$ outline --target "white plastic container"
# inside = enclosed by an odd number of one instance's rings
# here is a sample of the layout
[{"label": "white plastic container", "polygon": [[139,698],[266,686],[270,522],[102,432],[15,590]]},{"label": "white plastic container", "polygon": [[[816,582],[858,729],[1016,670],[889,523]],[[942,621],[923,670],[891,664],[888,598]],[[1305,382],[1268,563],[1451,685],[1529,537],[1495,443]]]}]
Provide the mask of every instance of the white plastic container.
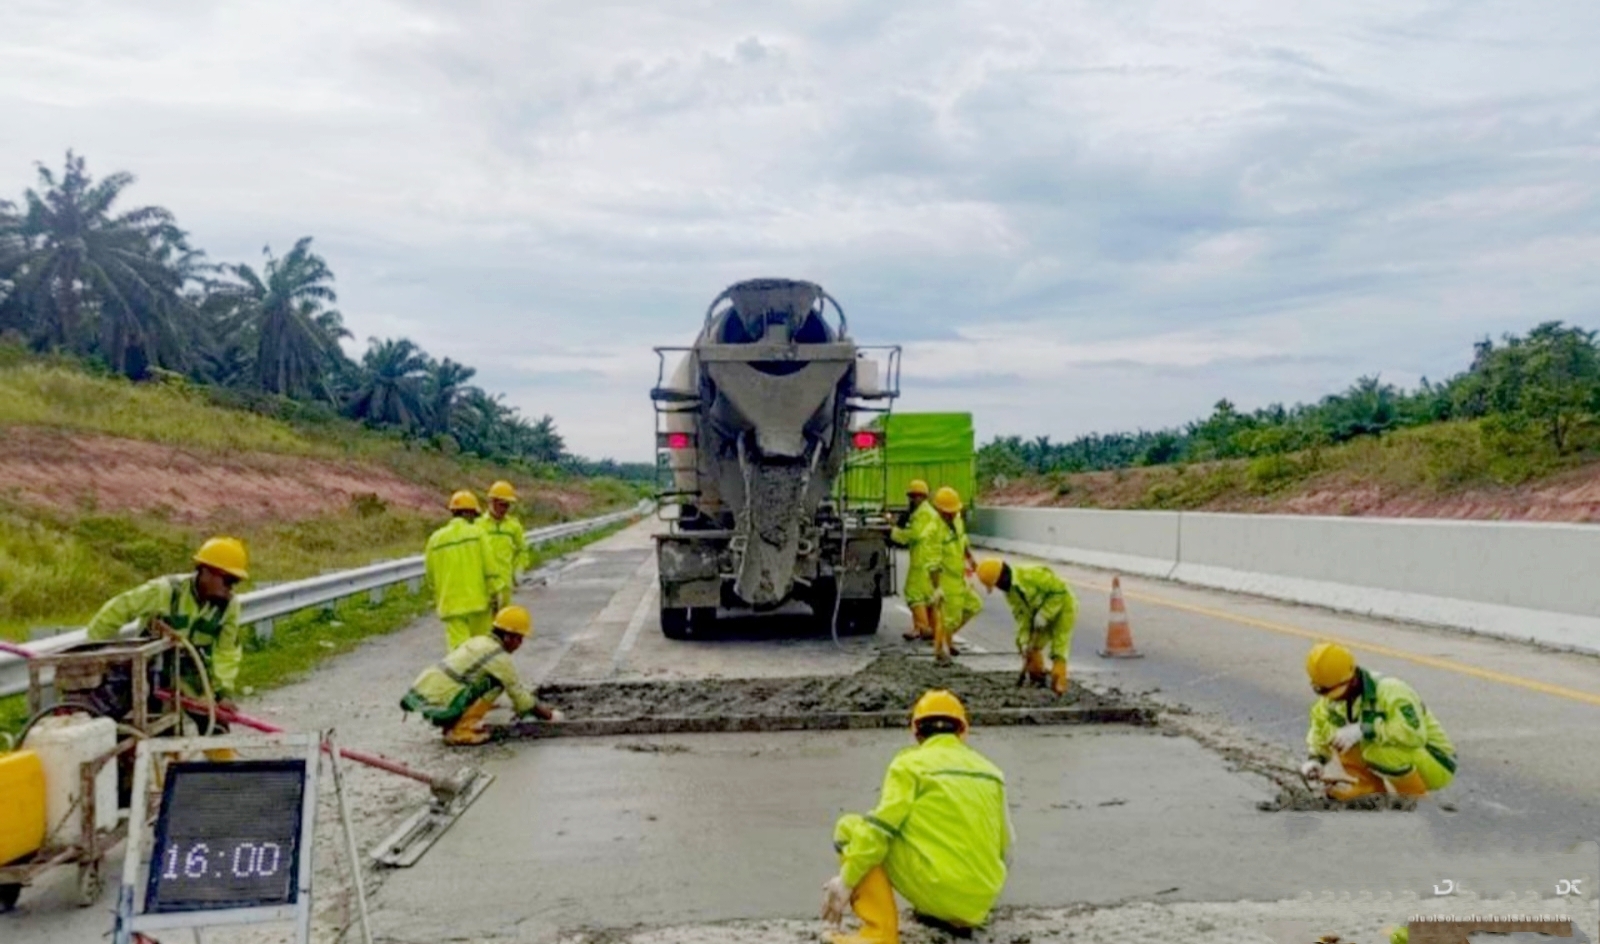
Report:
[{"label": "white plastic container", "polygon": [[[39,754],[44,773],[46,794],[46,845],[51,847],[73,843],[81,837],[82,812],[78,804],[82,781],[81,766],[112,750],[116,744],[116,726],[112,720],[80,714],[49,716],[40,720],[29,732],[24,747]],[[109,761],[99,772],[95,781],[96,829],[112,829],[117,824],[117,764]]]}]

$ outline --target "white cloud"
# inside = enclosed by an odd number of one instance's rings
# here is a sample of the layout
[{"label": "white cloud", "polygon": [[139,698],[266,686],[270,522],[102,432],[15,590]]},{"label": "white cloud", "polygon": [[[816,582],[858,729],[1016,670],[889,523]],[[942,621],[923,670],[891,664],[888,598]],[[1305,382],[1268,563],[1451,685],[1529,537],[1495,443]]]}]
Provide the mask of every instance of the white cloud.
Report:
[{"label": "white cloud", "polygon": [[0,175],[9,196],[28,183],[32,164],[76,147],[99,173],[128,168],[141,178],[130,198],[169,207],[213,257],[247,260],[309,232],[339,275],[340,306],[357,336],[407,334],[431,352],[479,366],[481,380],[536,416],[550,412],[578,451],[647,458],[652,344],[688,343],[711,296],[736,278],[775,274],[817,279],[840,299],[859,337],[907,344],[905,408],[972,406],[982,432],[1055,435],[1182,422],[1224,395],[1244,404],[1315,397],[1372,370],[1437,376],[1464,365],[1473,339],[1552,318],[1593,318],[1592,257],[1600,229],[1596,149],[1600,6],[1575,0],[1530,5],[1503,0],[1359,0],[1317,7],[1253,0],[919,4],[915,10],[866,1],[536,4],[491,0],[153,2],[12,0],[0,7]]}]

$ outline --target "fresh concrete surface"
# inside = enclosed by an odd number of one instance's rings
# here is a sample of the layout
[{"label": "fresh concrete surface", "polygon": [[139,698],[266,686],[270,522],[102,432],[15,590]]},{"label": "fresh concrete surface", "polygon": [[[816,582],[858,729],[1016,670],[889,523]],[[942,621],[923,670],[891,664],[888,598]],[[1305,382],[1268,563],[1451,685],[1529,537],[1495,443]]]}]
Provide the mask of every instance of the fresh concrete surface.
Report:
[{"label": "fresh concrete surface", "polygon": [[[820,885],[837,867],[830,845],[832,823],[842,811],[871,809],[885,764],[909,740],[903,731],[841,734],[709,735],[538,744],[496,761],[488,768],[519,789],[492,791],[418,866],[390,877],[377,899],[380,936],[398,942],[511,937],[534,927],[606,927],[803,916],[816,909]],[[1090,730],[985,729],[970,742],[1004,769],[1018,843],[1003,904],[1027,906],[1114,902],[1128,898],[1172,900],[1274,900],[1331,890],[1424,893],[1448,871],[1465,887],[1492,894],[1464,877],[1469,865],[1435,851],[1428,817],[1389,814],[1262,815],[1253,804],[1267,795],[1259,779],[1238,775],[1192,741],[1133,728]],[[1524,856],[1513,870],[1554,883],[1564,866],[1600,875],[1594,855],[1565,860]],[[1352,874],[1357,857],[1382,856],[1382,865],[1366,862]]]}]

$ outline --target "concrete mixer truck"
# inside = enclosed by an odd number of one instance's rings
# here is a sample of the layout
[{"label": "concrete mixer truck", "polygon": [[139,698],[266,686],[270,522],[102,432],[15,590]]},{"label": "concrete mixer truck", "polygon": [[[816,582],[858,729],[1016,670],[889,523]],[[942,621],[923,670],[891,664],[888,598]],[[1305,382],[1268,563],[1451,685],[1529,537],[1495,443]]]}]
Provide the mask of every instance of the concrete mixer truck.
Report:
[{"label": "concrete mixer truck", "polygon": [[882,510],[882,489],[865,501],[854,500],[841,486],[840,470],[850,450],[880,448],[882,433],[867,428],[869,418],[886,413],[898,393],[899,347],[862,347],[849,337],[843,310],[819,285],[803,281],[764,279],[739,282],[715,297],[692,347],[656,347],[661,368],[651,396],[655,407],[661,514],[671,525],[656,537],[662,632],[673,640],[706,635],[722,613],[795,613],[801,603],[819,625],[842,636],[876,632],[884,598],[892,593],[894,563]]}]

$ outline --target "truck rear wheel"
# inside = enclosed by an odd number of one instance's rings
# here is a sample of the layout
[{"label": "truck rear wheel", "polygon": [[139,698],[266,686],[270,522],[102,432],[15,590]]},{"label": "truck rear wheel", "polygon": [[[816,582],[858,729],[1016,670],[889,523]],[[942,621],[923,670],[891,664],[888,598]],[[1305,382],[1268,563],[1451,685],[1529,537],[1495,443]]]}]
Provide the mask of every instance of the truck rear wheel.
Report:
[{"label": "truck rear wheel", "polygon": [[660,620],[663,633],[668,639],[679,640],[703,637],[713,629],[716,621],[716,607],[663,607],[660,612]]},{"label": "truck rear wheel", "polygon": [[845,599],[840,602],[839,611],[839,631],[841,635],[860,636],[876,634],[882,616],[882,598],[867,598],[865,599]]}]

